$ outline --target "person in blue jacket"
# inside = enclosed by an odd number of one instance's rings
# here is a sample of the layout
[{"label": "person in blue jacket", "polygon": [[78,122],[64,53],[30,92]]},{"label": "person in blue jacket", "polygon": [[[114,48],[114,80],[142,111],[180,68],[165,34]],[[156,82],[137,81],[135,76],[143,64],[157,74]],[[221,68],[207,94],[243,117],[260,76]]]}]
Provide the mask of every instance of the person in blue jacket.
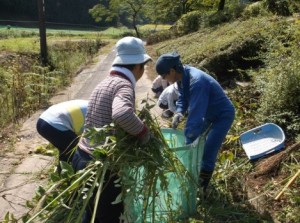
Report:
[{"label": "person in blue jacket", "polygon": [[37,121],[36,127],[37,131],[42,137],[46,139],[59,150],[59,161],[72,162],[72,149],[78,144],[79,138],[83,131],[88,102],[87,100],[71,100],[52,105],[42,113]]},{"label": "person in blue jacket", "polygon": [[172,127],[176,129],[178,125],[183,119],[184,116],[188,111],[184,132],[186,140],[186,144],[191,144],[197,140],[201,134],[207,133],[203,156],[201,164],[199,179],[199,183],[205,192],[208,185],[215,167],[215,164],[218,152],[234,120],[235,114],[235,110],[233,105],[218,82],[211,76],[201,70],[194,67],[181,64],[180,55],[176,53],[168,53],[160,56],[156,63],[156,72],[166,80],[172,83],[177,82],[180,94],[176,104],[176,110],[172,122]]}]

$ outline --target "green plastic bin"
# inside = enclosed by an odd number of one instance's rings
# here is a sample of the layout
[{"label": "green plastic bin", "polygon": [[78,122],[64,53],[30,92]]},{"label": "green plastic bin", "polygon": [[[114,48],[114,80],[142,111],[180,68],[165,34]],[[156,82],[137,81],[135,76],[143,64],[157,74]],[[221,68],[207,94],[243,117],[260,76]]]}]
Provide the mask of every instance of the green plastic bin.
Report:
[{"label": "green plastic bin", "polygon": [[[200,137],[197,146],[185,145],[185,138],[182,130],[168,129],[161,129],[162,133],[169,145],[175,152],[178,157],[186,168],[190,175],[192,175],[193,179],[188,181],[183,184],[177,178],[175,174],[171,173],[167,175],[169,186],[167,192],[160,191],[155,199],[155,219],[153,219],[153,213],[146,213],[146,222],[166,223],[170,222],[170,216],[174,219],[178,220],[189,217],[197,212],[196,197],[197,199],[197,186],[204,145],[204,137]],[[132,198],[126,201],[125,202],[126,217],[130,223],[145,223],[142,219],[143,207],[142,205],[143,195],[141,195],[136,198]],[[159,183],[158,181],[157,186],[157,190],[160,190]],[[169,208],[167,205],[166,200],[168,200]]]}]

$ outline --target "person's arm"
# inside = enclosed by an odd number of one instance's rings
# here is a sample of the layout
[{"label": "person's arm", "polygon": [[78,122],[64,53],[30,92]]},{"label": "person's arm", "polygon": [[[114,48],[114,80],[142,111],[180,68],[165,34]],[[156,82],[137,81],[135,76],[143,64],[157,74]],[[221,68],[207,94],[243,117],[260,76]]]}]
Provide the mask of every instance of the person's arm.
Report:
[{"label": "person's arm", "polygon": [[164,90],[165,89],[169,86],[169,85],[168,81],[163,79],[161,80],[161,84]]},{"label": "person's arm", "polygon": [[112,117],[113,121],[130,134],[136,136],[141,136],[146,133],[147,129],[147,128],[144,124],[135,113],[134,104],[134,91],[130,85],[125,85],[120,88],[117,91],[114,98],[112,106]]},{"label": "person's arm", "polygon": [[156,88],[161,87],[161,82],[160,78],[162,77],[158,76],[157,76],[152,83],[152,85],[151,89],[158,89]]},{"label": "person's arm", "polygon": [[191,84],[190,98],[189,111],[188,115],[185,129],[186,143],[189,144],[191,143],[199,136],[204,124],[204,120],[210,98],[209,99],[210,93],[210,83],[202,79],[198,79],[192,86]]},{"label": "person's arm", "polygon": [[173,112],[174,114],[176,111],[176,106],[175,102],[178,98],[178,96],[175,91],[174,86],[172,86],[172,88],[168,95],[168,100],[169,110]]},{"label": "person's arm", "polygon": [[165,109],[169,108],[168,107],[167,93],[167,89],[165,89],[160,95],[158,99],[157,104],[158,104],[160,108]]},{"label": "person's arm", "polygon": [[[184,115],[185,111],[186,113],[188,103],[186,98],[184,98],[183,93],[183,87],[181,83],[182,82],[177,82],[178,87],[179,95],[178,99],[176,103],[176,113],[180,113]],[[190,86],[185,86],[188,87]]]},{"label": "person's arm", "polygon": [[177,82],[178,89],[180,93],[179,96],[179,97],[176,103],[176,111],[172,119],[172,128],[175,129],[178,127],[179,123],[183,120],[184,116],[185,113],[188,107],[188,97],[186,93],[184,95],[184,90],[185,92],[189,91],[189,80],[183,87],[182,82]]}]

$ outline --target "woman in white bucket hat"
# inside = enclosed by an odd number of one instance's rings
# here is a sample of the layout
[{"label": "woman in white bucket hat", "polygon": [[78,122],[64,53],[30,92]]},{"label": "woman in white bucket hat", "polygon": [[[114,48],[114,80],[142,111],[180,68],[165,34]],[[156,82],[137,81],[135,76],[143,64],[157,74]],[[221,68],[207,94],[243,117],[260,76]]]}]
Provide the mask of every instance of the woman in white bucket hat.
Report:
[{"label": "woman in white bucket hat", "polygon": [[[119,40],[116,45],[116,57],[113,62],[112,67],[108,75],[93,91],[90,97],[86,116],[85,131],[89,128],[95,127],[100,128],[113,122],[128,133],[137,137],[141,144],[145,144],[149,141],[150,135],[148,128],[138,117],[135,113],[135,87],[136,83],[142,76],[144,72],[144,67],[147,62],[151,60],[150,55],[146,54],[142,40],[134,37],[126,37]],[[121,192],[121,187],[115,187],[114,182],[118,177],[114,171],[105,176],[106,183],[105,188],[101,194],[96,216],[96,222],[107,223],[114,223],[120,222],[120,217],[123,212],[123,203],[111,204]],[[77,171],[85,168],[89,161],[93,160],[92,153],[97,144],[92,144],[90,139],[85,136],[80,139],[77,150],[74,155],[72,163],[73,167]],[[93,207],[94,197],[92,197],[83,217],[82,222],[90,222],[93,211]]]}]

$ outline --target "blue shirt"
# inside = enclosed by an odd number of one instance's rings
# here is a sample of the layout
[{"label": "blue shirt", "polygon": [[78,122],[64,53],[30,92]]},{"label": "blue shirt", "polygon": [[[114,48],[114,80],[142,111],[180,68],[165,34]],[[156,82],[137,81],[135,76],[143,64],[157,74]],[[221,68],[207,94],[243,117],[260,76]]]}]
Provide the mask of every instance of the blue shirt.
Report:
[{"label": "blue shirt", "polygon": [[179,98],[176,104],[176,112],[179,112],[183,114],[188,110],[188,115],[185,128],[186,143],[189,144],[193,142],[198,136],[206,130],[208,123],[213,123],[216,119],[224,117],[229,114],[231,115],[234,111],[234,108],[230,100],[226,95],[223,89],[217,81],[212,77],[206,73],[194,67],[188,66],[186,65],[184,68],[184,72],[182,77],[182,81],[178,84],[180,93]]}]

